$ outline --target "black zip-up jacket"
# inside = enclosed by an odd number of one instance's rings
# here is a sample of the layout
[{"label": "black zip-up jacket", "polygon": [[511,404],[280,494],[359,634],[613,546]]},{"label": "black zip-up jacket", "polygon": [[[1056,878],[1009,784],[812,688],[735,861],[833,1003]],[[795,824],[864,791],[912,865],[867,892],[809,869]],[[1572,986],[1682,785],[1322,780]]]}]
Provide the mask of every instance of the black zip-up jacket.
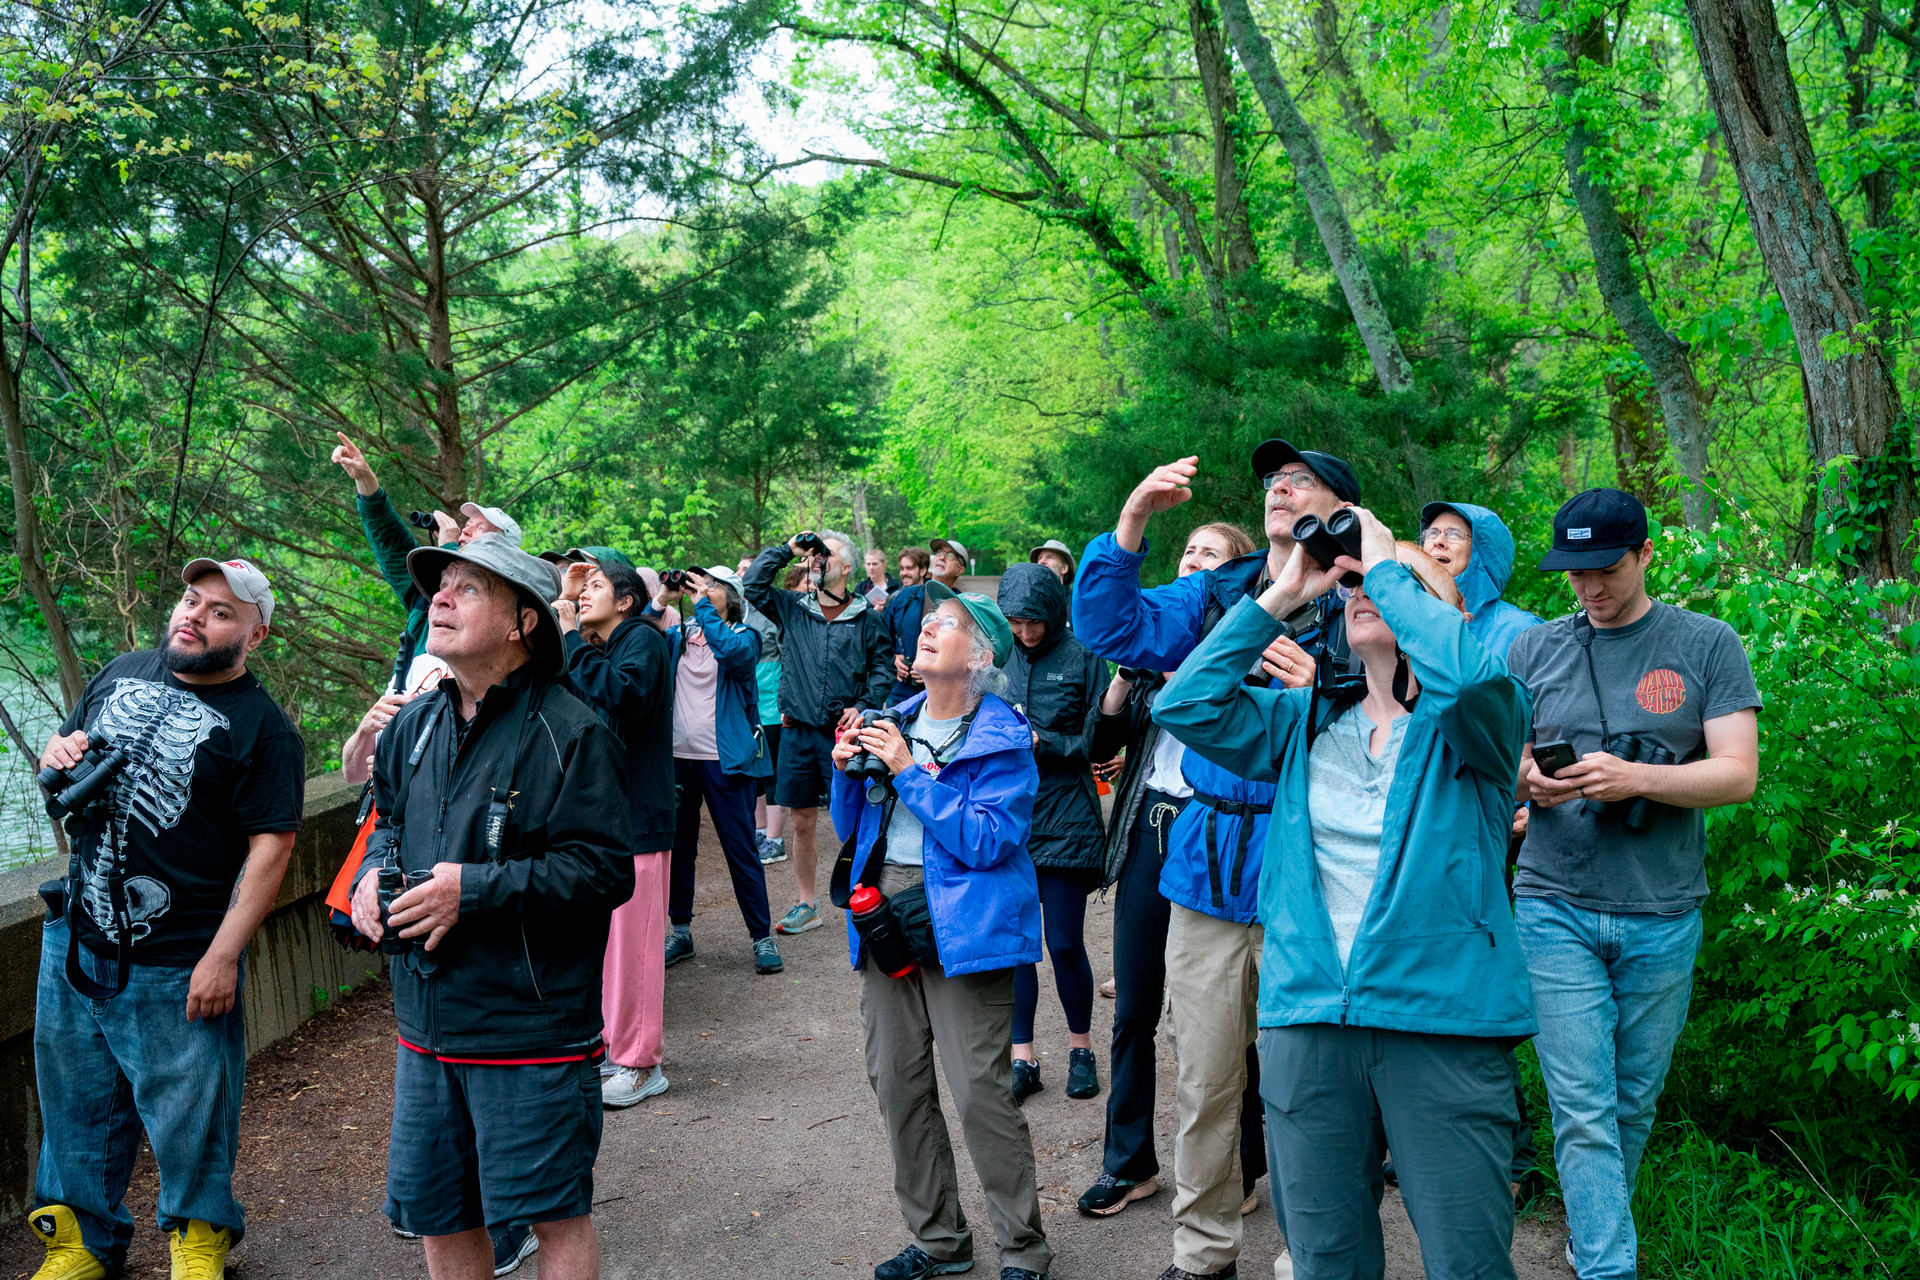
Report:
[{"label": "black zip-up jacket", "polygon": [[1092,740],[1092,760],[1097,763],[1111,760],[1124,749],[1126,754],[1114,797],[1112,816],[1107,832],[1102,888],[1117,882],[1130,846],[1133,827],[1141,805],[1152,756],[1162,731],[1152,718],[1152,705],[1166,681],[1160,672],[1134,671],[1122,709],[1114,714],[1099,713]]},{"label": "black zip-up jacket", "polygon": [[631,617],[616,627],[603,649],[588,642],[576,631],[565,634],[567,677],[575,693],[612,731],[622,748],[633,835],[632,851],[636,854],[670,850],[674,843],[677,809],[673,757],[673,689],[669,639],[648,622]]},{"label": "black zip-up jacket", "polygon": [[765,548],[754,560],[743,581],[747,601],[773,620],[781,631],[782,676],[779,697],[780,714],[799,724],[831,728],[846,707],[884,708],[894,681],[892,645],[881,615],[856,594],[833,622],[828,623],[813,592],[801,593],[775,587],[776,576],[794,558],[790,547],[780,544]]},{"label": "black zip-up jacket", "polygon": [[1091,770],[1093,741],[1106,664],[1068,632],[1066,622],[1069,601],[1065,586],[1051,569],[1030,563],[1009,566],[1000,580],[998,603],[1006,617],[1040,620],[1047,626],[1041,643],[1030,650],[1017,643],[1006,667],[1009,685],[1006,699],[1023,710],[1037,736],[1034,752],[1040,775],[1028,851],[1036,867],[1098,871],[1103,869],[1105,836],[1096,785]]},{"label": "black zip-up jacket", "polygon": [[[390,860],[405,870],[426,870],[441,862],[463,863],[459,917],[434,950],[394,957],[391,973],[400,1038],[433,1053],[503,1057],[588,1048],[602,1035],[602,969],[611,913],[634,893],[633,851],[624,771],[614,735],[565,685],[522,666],[484,696],[464,732],[458,724],[458,690],[451,679],[403,707],[379,738],[372,781],[379,817],[359,876]],[[490,805],[501,786],[512,792],[497,853],[486,843]],[[395,809],[403,775],[409,775],[403,812]]]}]

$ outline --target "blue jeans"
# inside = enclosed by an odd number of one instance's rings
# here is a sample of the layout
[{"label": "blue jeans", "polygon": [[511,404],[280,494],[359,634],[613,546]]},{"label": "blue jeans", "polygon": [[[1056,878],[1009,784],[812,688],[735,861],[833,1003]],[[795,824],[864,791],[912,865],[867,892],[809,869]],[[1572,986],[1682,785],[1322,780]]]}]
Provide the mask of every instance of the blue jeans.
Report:
[{"label": "blue jeans", "polygon": [[[244,1234],[244,1213],[232,1190],[245,1068],[245,1028],[240,1003],[223,1016],[190,1022],[184,1017],[192,968],[133,964],[126,989],[113,1000],[91,1001],[74,990],[65,975],[69,928],[63,920],[44,928],[34,1035],[35,1063],[43,1136],[35,1187],[35,1204],[64,1204],[75,1212],[86,1247],[111,1270],[121,1263],[132,1235],[132,1219],[122,1204],[143,1127],[157,1159],[160,1181],[156,1219],[162,1232],[184,1228],[191,1219],[232,1230],[236,1241]],[[80,948],[84,970],[97,981],[112,981],[114,963]]]},{"label": "blue jeans", "polygon": [[1556,1158],[1578,1276],[1583,1280],[1631,1280],[1637,1270],[1637,1238],[1630,1210],[1633,1189],[1675,1043],[1687,1019],[1695,960],[1703,934],[1699,909],[1673,914],[1614,914],[1578,908],[1553,897],[1519,897],[1514,907],[1519,940],[1527,959],[1540,1029],[1535,1044],[1552,1107]]}]

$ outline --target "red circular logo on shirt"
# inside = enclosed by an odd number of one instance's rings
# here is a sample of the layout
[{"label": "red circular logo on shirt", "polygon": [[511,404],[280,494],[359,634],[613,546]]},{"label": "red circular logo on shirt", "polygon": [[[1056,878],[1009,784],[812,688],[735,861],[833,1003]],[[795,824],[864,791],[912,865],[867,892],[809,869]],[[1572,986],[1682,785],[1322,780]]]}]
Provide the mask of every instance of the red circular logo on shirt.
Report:
[{"label": "red circular logo on shirt", "polygon": [[1649,713],[1665,715],[1678,710],[1686,700],[1686,686],[1680,674],[1670,669],[1661,668],[1649,671],[1642,678],[1636,688],[1636,698],[1640,706]]}]

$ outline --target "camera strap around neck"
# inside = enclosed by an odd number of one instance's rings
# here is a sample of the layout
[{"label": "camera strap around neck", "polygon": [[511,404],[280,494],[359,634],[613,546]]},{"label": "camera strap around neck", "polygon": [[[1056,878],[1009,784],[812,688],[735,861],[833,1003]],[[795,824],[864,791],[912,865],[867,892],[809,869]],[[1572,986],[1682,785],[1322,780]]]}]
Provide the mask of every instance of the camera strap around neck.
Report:
[{"label": "camera strap around neck", "polygon": [[1582,648],[1591,689],[1596,701],[1602,733],[1601,750],[1607,750],[1612,740],[1592,654],[1592,644],[1594,637],[1594,629],[1585,611],[1581,611],[1576,617],[1574,627],[1576,640]]},{"label": "camera strap around neck", "polygon": [[[68,889],[66,906],[69,940],[66,961],[66,974],[73,989],[85,998],[93,1000],[112,1000],[124,991],[130,978],[133,921],[126,897],[124,870],[117,864],[102,868],[110,910],[115,928],[115,975],[111,985],[98,982],[85,973],[79,961],[80,940],[77,922],[85,880],[79,849],[75,847],[69,858]],[[129,767],[145,760],[155,737],[166,720],[163,712],[152,717],[128,751]],[[108,805],[112,804],[111,791],[120,781],[116,778],[108,783]],[[107,831],[110,837],[114,819],[109,811]]]},{"label": "camera strap around neck", "polygon": [[[829,898],[834,905],[843,910],[847,909],[852,890],[852,872],[857,853],[860,825],[856,822],[854,830],[845,841],[830,876]],[[889,785],[886,799],[881,806],[878,832],[869,855],[869,865],[876,858],[883,864],[885,859],[888,831],[898,796]]]}]

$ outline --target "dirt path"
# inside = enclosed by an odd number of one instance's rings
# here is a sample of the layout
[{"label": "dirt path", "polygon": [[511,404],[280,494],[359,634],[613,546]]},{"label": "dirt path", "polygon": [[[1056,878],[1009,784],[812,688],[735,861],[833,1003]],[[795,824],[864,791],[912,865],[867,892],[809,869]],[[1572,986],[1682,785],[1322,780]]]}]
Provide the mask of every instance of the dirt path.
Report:
[{"label": "dirt path", "polygon": [[[848,968],[840,913],[823,903],[826,928],[782,943],[787,972],[758,977],[717,849],[704,847],[694,932],[698,954],[668,974],[667,1094],[626,1112],[608,1113],[597,1173],[596,1212],[609,1280],[860,1278],[907,1242],[894,1201],[885,1141],[862,1064],[855,977]],[[238,1190],[250,1214],[249,1236],[229,1272],[239,1280],[426,1277],[421,1246],[394,1239],[381,1213],[391,1097],[393,1027],[387,988],[378,983],[250,1065]],[[1045,966],[1038,1033],[1046,1090],[1028,1102],[1057,1280],[1154,1279],[1170,1260],[1169,1190],[1109,1220],[1083,1219],[1073,1203],[1098,1172],[1105,1097],[1076,1102],[1063,1096],[1066,1030]],[[128,1202],[138,1225],[129,1276],[166,1275],[166,1243],[152,1222],[156,1174],[144,1152]],[[1522,1280],[1565,1279],[1558,1231],[1522,1222],[1513,1253]],[[1264,1280],[1281,1243],[1262,1182],[1260,1210],[1248,1217],[1241,1276]],[[1389,1278],[1421,1277],[1417,1242],[1392,1190],[1385,1206]],[[999,1264],[976,1180],[962,1161],[962,1201],[977,1231],[977,1276],[993,1280]],[[40,1258],[37,1242],[17,1223],[0,1232],[0,1278],[29,1276]],[[1088,914],[1089,945],[1103,979],[1110,950],[1111,903],[1094,899]],[[1162,1164],[1171,1167],[1172,1095],[1170,1069],[1162,1068],[1159,1130]],[[769,869],[776,915],[792,896],[791,874],[784,865]],[[1095,1009],[1095,1043],[1104,1046],[1112,1005],[1102,999]]]}]

